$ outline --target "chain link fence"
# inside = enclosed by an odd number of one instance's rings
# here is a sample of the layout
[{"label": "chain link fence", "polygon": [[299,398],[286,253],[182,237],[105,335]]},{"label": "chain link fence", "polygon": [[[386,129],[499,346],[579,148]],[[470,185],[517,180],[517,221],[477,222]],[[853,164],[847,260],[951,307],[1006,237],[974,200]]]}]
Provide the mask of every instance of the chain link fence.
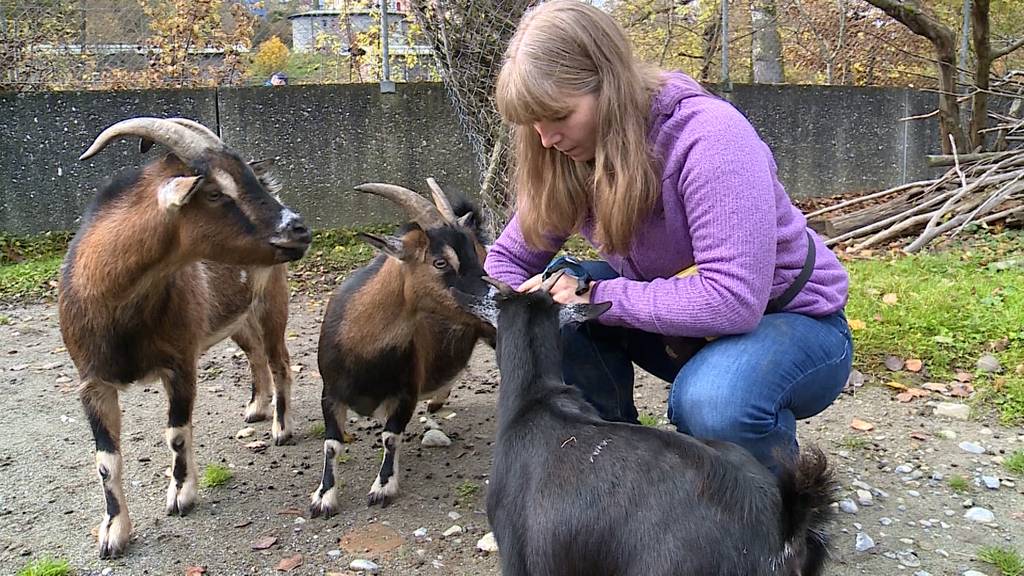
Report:
[{"label": "chain link fence", "polygon": [[510,179],[509,133],[496,109],[493,98],[495,84],[504,52],[521,16],[535,0],[412,0],[412,8],[435,54],[435,63],[457,114],[471,141],[481,179],[480,195],[491,234],[503,227],[509,215],[513,201]]}]

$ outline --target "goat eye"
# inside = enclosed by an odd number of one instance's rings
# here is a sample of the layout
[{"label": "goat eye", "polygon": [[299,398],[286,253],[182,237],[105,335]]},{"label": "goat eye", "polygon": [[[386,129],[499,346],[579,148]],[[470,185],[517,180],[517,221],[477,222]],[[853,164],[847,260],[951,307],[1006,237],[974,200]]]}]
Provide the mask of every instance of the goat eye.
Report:
[{"label": "goat eye", "polygon": [[448,266],[448,262],[444,259],[442,258],[438,258],[433,261],[433,266],[438,269],[444,269]]},{"label": "goat eye", "polygon": [[218,190],[210,190],[206,192],[206,199],[212,202],[219,201],[223,197],[223,193]]}]

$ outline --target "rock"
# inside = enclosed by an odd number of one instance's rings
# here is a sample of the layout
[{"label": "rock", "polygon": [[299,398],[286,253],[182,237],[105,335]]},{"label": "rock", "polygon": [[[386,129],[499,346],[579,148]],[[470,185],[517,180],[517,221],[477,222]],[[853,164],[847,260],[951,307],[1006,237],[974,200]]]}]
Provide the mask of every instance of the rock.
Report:
[{"label": "rock", "polygon": [[857,503],[863,506],[872,506],[874,503],[872,494],[866,490],[860,489],[856,491],[857,499]]},{"label": "rock", "polygon": [[974,454],[983,454],[987,451],[984,447],[977,444],[971,442],[963,441],[958,444],[959,448],[967,452]]},{"label": "rock", "polygon": [[964,572],[963,572],[962,576],[988,576],[985,573],[974,570],[968,570]]},{"label": "rock", "polygon": [[423,422],[424,426],[427,430],[440,430],[440,424],[432,418],[425,418]]},{"label": "rock", "polygon": [[109,576],[113,574],[113,569],[110,567],[106,567],[100,572],[101,576]]},{"label": "rock", "polygon": [[423,436],[421,443],[423,446],[430,447],[445,447],[450,446],[452,442],[446,434],[440,430],[436,429],[429,429]]},{"label": "rock", "polygon": [[912,497],[920,497],[920,492],[915,490],[908,490],[907,494]]},{"label": "rock", "polygon": [[943,402],[936,403],[934,414],[937,416],[941,416],[961,420],[968,420],[970,413],[970,406],[961,403]]},{"label": "rock", "polygon": [[897,474],[910,474],[914,469],[912,465],[908,464],[904,464],[897,467],[894,471]]},{"label": "rock", "polygon": [[850,514],[856,514],[859,510],[857,504],[851,500],[847,499],[839,501],[839,508],[844,512]]},{"label": "rock", "polygon": [[852,486],[855,488],[871,491],[872,487],[868,484],[860,480],[856,480],[852,482]]},{"label": "rock", "polygon": [[454,525],[447,529],[443,532],[443,536],[447,538],[450,537],[464,533],[463,532],[463,528],[458,525]]},{"label": "rock", "polygon": [[875,547],[875,543],[871,537],[865,533],[861,532],[857,532],[856,538],[855,549],[859,552],[865,552]]},{"label": "rock", "polygon": [[939,437],[951,440],[955,440],[957,437],[957,433],[954,431],[946,429],[939,432],[937,434]]},{"label": "rock", "polygon": [[884,526],[889,526],[893,524],[893,520],[887,517],[883,517],[879,519],[880,524]]},{"label": "rock", "polygon": [[355,559],[349,565],[349,570],[356,571],[367,572],[365,573],[376,574],[379,570],[379,566],[375,563],[369,560],[363,559]]},{"label": "rock", "polygon": [[933,576],[928,572],[923,570],[919,570],[914,572],[913,576]]},{"label": "rock", "polygon": [[981,523],[992,523],[995,519],[994,514],[989,510],[982,507],[972,507],[963,514],[965,518],[974,522]]},{"label": "rock", "polygon": [[977,369],[982,372],[989,373],[997,373],[1002,371],[1002,367],[998,359],[991,355],[983,355],[977,362]]},{"label": "rock", "polygon": [[909,550],[905,551],[897,552],[897,559],[901,565],[908,567],[919,567],[922,563],[914,551]]},{"label": "rock", "polygon": [[236,439],[242,439],[250,437],[256,433],[255,428],[251,427],[245,427],[237,432],[235,436]]},{"label": "rock", "polygon": [[492,531],[488,533],[479,540],[476,545],[477,549],[487,553],[494,553],[498,551],[498,547]]},{"label": "rock", "polygon": [[341,550],[338,549],[328,550],[327,555],[332,558],[339,558],[342,554]]},{"label": "rock", "polygon": [[990,476],[985,476],[981,476],[981,480],[985,487],[992,490],[997,490],[1000,486],[1000,481],[998,477]]},{"label": "rock", "polygon": [[449,519],[453,521],[457,521],[461,518],[461,514],[455,511],[450,511],[447,515]]},{"label": "rock", "polygon": [[413,532],[413,536],[418,539],[425,538],[427,534],[427,529],[424,527],[420,527]]}]

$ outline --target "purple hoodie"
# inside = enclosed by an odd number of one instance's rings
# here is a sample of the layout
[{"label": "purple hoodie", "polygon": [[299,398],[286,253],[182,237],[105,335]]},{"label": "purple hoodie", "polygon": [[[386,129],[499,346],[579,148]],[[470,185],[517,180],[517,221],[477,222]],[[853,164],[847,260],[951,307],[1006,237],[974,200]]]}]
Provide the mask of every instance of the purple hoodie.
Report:
[{"label": "purple hoodie", "polygon": [[[773,154],[744,116],[727,102],[711,95],[685,74],[670,73],[661,92],[653,98],[649,142],[655,154],[662,159],[662,195],[653,212],[638,229],[627,257],[600,254],[622,277],[596,282],[590,294],[591,302],[611,302],[613,307],[599,318],[601,323],[675,336],[703,337],[745,333],[757,327],[769,300],[782,294],[799,274],[807,254],[806,219],[792,204],[778,179]],[[835,256],[812,231],[816,247],[815,269],[806,285],[784,310],[821,318],[842,309],[847,299],[848,275]],[[515,215],[490,250],[484,267],[489,275],[516,286],[542,270],[555,253],[533,249],[526,245]],[[588,223],[580,233],[593,244],[593,226]],[[699,273],[683,277],[675,276],[695,263]],[[554,238],[556,246],[564,242],[564,238]]]}]

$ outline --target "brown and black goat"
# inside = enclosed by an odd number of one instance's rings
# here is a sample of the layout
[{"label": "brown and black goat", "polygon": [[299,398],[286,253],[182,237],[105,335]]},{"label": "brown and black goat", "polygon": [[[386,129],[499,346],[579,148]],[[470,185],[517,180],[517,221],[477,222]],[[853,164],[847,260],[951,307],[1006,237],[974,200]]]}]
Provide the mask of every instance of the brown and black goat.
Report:
[{"label": "brown and black goat", "polygon": [[331,294],[319,339],[318,365],[323,380],[322,407],[325,422],[324,467],[321,483],[311,495],[310,512],[313,517],[337,513],[339,504],[335,456],[341,451],[348,408],[365,416],[374,415],[385,423],[381,436],[384,449],[383,462],[368,494],[368,504],[387,506],[398,493],[399,443],[419,399],[429,397],[428,410],[435,411],[443,406],[455,378],[465,366],[479,338],[493,338],[493,329],[459,308],[449,289],[485,295],[489,286],[482,281],[485,253],[474,206],[461,198],[454,209],[442,191],[430,181],[436,207],[413,190],[385,184],[363,184],[357,190],[381,195],[401,206],[413,223],[403,226],[396,237],[381,237],[365,234],[361,237],[382,252],[371,263],[351,275]]},{"label": "brown and black goat", "polygon": [[196,396],[196,360],[208,347],[230,336],[248,356],[253,377],[253,395],[244,415],[249,422],[270,416],[270,389],[273,382],[273,438],[279,445],[289,438],[290,363],[284,337],[288,312],[286,263],[303,257],[312,237],[300,216],[283,206],[275,196],[277,185],[267,171],[269,161],[247,163],[206,127],[185,119],[133,118],[114,124],[102,132],[80,159],[88,159],[119,137],[141,137],[143,151],[158,142],[172,152],[138,170],[122,173],[98,193],[90,206],[63,262],[59,290],[60,328],[66,347],[80,374],[79,394],[96,443],[96,463],[105,502],[105,514],[99,528],[99,555],[104,558],[122,554],[129,540],[131,525],[123,489],[119,395],[131,382],[161,380],[168,397],[166,443],[171,452],[171,477],[166,496],[166,513],[184,515],[195,505],[197,473],[194,461],[191,417]]}]

